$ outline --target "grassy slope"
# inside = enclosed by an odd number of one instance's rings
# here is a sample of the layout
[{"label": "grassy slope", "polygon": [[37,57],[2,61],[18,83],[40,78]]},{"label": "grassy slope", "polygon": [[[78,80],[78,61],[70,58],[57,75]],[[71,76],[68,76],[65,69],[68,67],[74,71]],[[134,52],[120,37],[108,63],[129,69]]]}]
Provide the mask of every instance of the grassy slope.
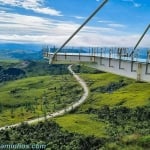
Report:
[{"label": "grassy slope", "polygon": [[[0,116],[0,126],[2,126],[18,122],[36,117],[39,115],[43,115],[44,112],[51,112],[66,106],[67,105],[74,101],[78,99],[80,95],[82,90],[73,78],[73,77],[69,75],[66,75],[62,76],[48,76],[32,77],[19,80],[15,81],[8,82],[3,85],[1,85],[0,90],[0,101],[2,113],[1,111]],[[16,93],[11,93],[14,89]],[[67,90],[68,88],[72,90],[68,91]],[[46,104],[45,105],[42,103],[46,102]],[[26,106],[26,105],[30,105],[31,106]]]},{"label": "grassy slope", "polygon": [[13,60],[9,59],[11,60],[0,60],[0,66],[4,67],[5,68],[11,67],[15,66],[21,62],[18,60]]},{"label": "grassy slope", "polygon": [[[109,124],[102,122],[98,121],[94,114],[87,114],[86,112],[89,108],[93,108],[97,109],[100,108],[105,105],[109,105],[109,106],[113,107],[116,105],[121,105],[126,106],[132,108],[139,106],[141,106],[148,105],[150,101],[150,95],[149,97],[150,89],[150,84],[148,83],[138,83],[133,80],[118,76],[107,73],[103,73],[99,74],[81,74],[81,76],[87,83],[89,87],[90,93],[89,97],[86,103],[81,106],[74,114],[70,114],[55,119],[57,123],[58,123],[65,129],[71,132],[74,132],[81,133],[87,136],[89,135],[93,135],[97,137],[107,137],[105,127]],[[34,84],[34,88],[42,90],[42,91],[40,96],[42,100],[43,94],[49,90],[41,87],[50,87],[54,88],[55,87],[51,85],[55,85],[59,87],[60,87],[66,86],[66,82],[59,84],[60,79],[58,77],[56,80],[55,76],[52,76],[52,78],[49,77],[49,85],[47,86],[48,83],[44,80],[41,85],[40,80],[41,77],[32,78],[34,80],[29,82],[27,86],[22,85],[21,89],[22,88],[25,88],[24,90],[28,90],[26,88],[30,88],[31,91],[34,90],[32,87]],[[10,110],[6,110],[4,114],[0,117],[0,122],[2,125],[6,125],[3,123],[10,124],[24,119],[22,118],[27,118],[25,119],[31,118],[35,116],[33,112],[29,111],[25,113],[23,117],[21,116],[19,117],[21,109],[22,108],[17,108],[15,111],[16,115],[16,119],[10,117]],[[109,84],[113,82],[117,82],[120,80],[124,80],[128,85],[121,88],[113,92],[109,92],[103,93],[97,91],[100,87],[109,85]],[[68,85],[65,90],[67,95],[71,94],[71,91],[69,90],[73,88]],[[10,91],[9,86],[11,86],[11,90],[13,88],[13,82],[8,86],[6,85],[3,86],[4,89]],[[40,106],[39,105],[36,115],[42,113]],[[47,94],[48,96],[53,97],[55,92],[54,93],[54,89],[51,93],[52,94]],[[38,94],[33,92],[34,96],[32,94],[31,97],[37,96],[41,92],[38,92]],[[75,91],[73,96],[72,94],[72,98],[76,95],[78,95]],[[20,85],[19,81],[14,81],[17,83],[15,87],[19,84]],[[56,99],[50,99],[55,101],[54,102],[53,104],[56,103]],[[57,93],[61,93],[62,89],[60,88],[59,92]],[[0,98],[0,99],[6,96],[6,97],[9,95],[5,95]],[[29,81],[31,78],[27,78],[29,79],[23,79]],[[113,144],[110,143],[110,147],[112,146],[113,148]],[[5,103],[8,104],[8,102],[6,99]],[[44,78],[42,80],[46,79],[46,77],[42,77]],[[67,81],[66,80],[65,77],[63,80]],[[34,102],[35,101],[30,99],[30,100]],[[27,94],[31,95],[27,92],[26,94]],[[57,80],[57,83],[54,82]],[[22,101],[18,102],[22,103]],[[7,94],[9,93],[8,91]],[[0,95],[1,97],[1,92]]]},{"label": "grassy slope", "polygon": [[0,59],[0,64],[3,63],[10,63],[8,64],[12,63],[16,63],[21,62],[19,60],[15,59],[2,59],[1,61]]},{"label": "grassy slope", "polygon": [[106,137],[105,130],[105,126],[106,124],[102,122],[99,122],[94,119],[94,115],[80,114],[75,114],[69,115],[69,114],[62,117],[58,117],[56,120],[57,123],[61,125],[64,129],[69,130],[71,132],[73,132],[86,135],[86,136],[93,135],[97,137]]},{"label": "grassy slope", "polygon": [[[139,83],[131,79],[125,78],[120,76],[114,75],[108,73],[104,73],[102,74],[96,74],[90,75],[92,74],[86,75],[81,75],[83,79],[87,82],[89,86],[92,91],[88,100],[89,104],[83,105],[83,107],[91,106],[94,108],[98,108],[104,105],[114,106],[124,101],[123,106],[126,106],[131,108],[139,106],[143,106],[149,104],[150,100],[149,102],[150,94],[149,96],[150,90],[150,84],[148,83]],[[121,88],[111,93],[103,93],[94,91],[92,90],[97,89],[100,87],[105,86],[113,82],[117,82],[120,80],[124,80],[128,85]]]},{"label": "grassy slope", "polygon": [[[86,114],[86,110],[90,108],[98,109],[105,105],[111,106],[112,107],[119,104],[127,107],[132,108],[139,106],[143,106],[149,104],[150,102],[150,94],[149,96],[150,90],[150,84],[148,83],[138,83],[134,80],[115,75],[108,73],[103,73],[99,74],[82,74],[80,75],[87,83],[91,92],[86,102],[79,108],[75,114],[69,114],[66,116],[60,118],[56,118],[56,122],[61,126],[67,130],[72,131],[79,133],[82,133],[87,136],[90,135],[99,136],[97,137],[102,137],[106,135],[105,131],[105,127],[108,125],[106,123],[98,121],[97,122],[91,114]],[[121,88],[111,93],[106,93],[96,92],[96,88],[97,89],[103,86],[106,86],[113,82],[117,82],[120,80],[124,80],[124,82],[128,84],[128,85]]]}]

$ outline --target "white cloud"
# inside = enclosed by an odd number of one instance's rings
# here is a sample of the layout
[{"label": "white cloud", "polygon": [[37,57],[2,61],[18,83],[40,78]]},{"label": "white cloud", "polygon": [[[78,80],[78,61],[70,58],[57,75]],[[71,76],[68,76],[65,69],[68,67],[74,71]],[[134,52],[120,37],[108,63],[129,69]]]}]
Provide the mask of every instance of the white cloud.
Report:
[{"label": "white cloud", "polygon": [[[33,16],[29,16],[25,15],[9,13],[2,11],[4,12],[0,12],[0,43],[6,43],[10,42],[17,43],[37,43],[55,45],[59,45],[59,46],[64,43],[67,39],[80,25],[76,23],[72,22],[62,21]],[[134,46],[138,39],[139,39],[140,35],[129,35],[124,32],[123,32],[117,28],[107,27],[109,28],[103,27],[85,26],[69,43],[69,45],[76,46]],[[145,46],[150,46],[150,36],[148,36],[143,39],[142,45]]]},{"label": "white cloud", "polygon": [[[1,31],[0,29],[0,34],[3,34],[9,32],[9,34],[18,34],[22,33],[27,34],[34,34],[32,33],[41,34],[61,34],[68,35],[72,33],[81,25],[73,22],[61,21],[51,19],[41,18],[43,17],[30,16],[18,14],[9,13],[2,11],[4,12],[0,12],[0,25]],[[87,26],[83,28],[82,32],[109,32],[114,31],[110,28],[90,27],[88,27]]]},{"label": "white cloud", "polygon": [[100,20],[97,22],[101,23],[105,24],[105,25],[110,27],[113,28],[125,28],[126,26],[126,25],[113,22],[114,21],[104,20]]},{"label": "white cloud", "polygon": [[35,11],[33,12],[39,13],[51,15],[58,16],[62,16],[61,12],[51,8],[47,7],[44,6],[44,1],[42,0],[0,0],[0,4],[3,5],[9,5],[17,7],[20,7],[25,9]]},{"label": "white cloud", "polygon": [[128,2],[129,2],[133,4],[133,6],[137,8],[143,6],[139,3],[137,3],[133,0],[123,0],[121,1]]},{"label": "white cloud", "polygon": [[[87,34],[80,33],[77,38],[76,36],[75,39],[71,41],[69,45],[71,46],[72,45],[77,46],[75,45],[82,46],[87,46],[88,44],[88,46],[105,47],[134,47],[140,36],[141,35],[121,35],[123,36],[111,35],[101,34],[85,33]],[[150,42],[149,44],[150,36],[146,36],[140,44],[139,46],[148,47],[150,47]]]},{"label": "white cloud", "polygon": [[87,33],[95,33],[99,34],[97,33],[102,34],[100,33],[110,34],[108,33],[112,34],[118,32],[116,30],[112,28],[102,27],[97,27],[87,26],[83,28],[82,31],[82,32]]},{"label": "white cloud", "polygon": [[[138,40],[140,36],[141,35],[135,35],[121,36],[117,36],[113,35],[111,36],[99,34],[87,33],[81,33],[75,37],[68,45],[69,46],[94,46],[105,47],[103,46],[112,47],[127,47],[131,46],[131,47],[135,46],[135,45]],[[6,36],[0,35],[0,41],[3,42],[8,43],[6,42],[16,43],[14,42],[21,43],[39,43],[43,44],[44,43],[51,45],[55,45],[59,46],[66,40],[68,36],[45,35],[40,36],[32,35],[17,35],[13,34],[15,35],[4,35]],[[150,36],[146,36],[139,46],[141,46],[146,47],[144,46],[150,47],[150,42],[149,44]],[[41,42],[42,39],[42,43]]]},{"label": "white cloud", "polygon": [[126,26],[126,25],[114,23],[110,24],[108,24],[108,26],[118,28],[125,28]]},{"label": "white cloud", "polygon": [[134,7],[141,7],[141,4],[137,3],[134,3]]},{"label": "white cloud", "polygon": [[74,16],[74,18],[79,19],[85,19],[85,17],[79,16]]},{"label": "white cloud", "polygon": [[97,22],[102,23],[114,23],[112,21],[108,20],[100,20]]}]

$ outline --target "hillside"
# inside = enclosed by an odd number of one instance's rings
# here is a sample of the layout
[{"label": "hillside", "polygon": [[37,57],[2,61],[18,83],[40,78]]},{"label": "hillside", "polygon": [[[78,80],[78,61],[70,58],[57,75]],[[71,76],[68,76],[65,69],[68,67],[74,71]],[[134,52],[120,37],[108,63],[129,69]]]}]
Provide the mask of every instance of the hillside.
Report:
[{"label": "hillside", "polygon": [[0,50],[0,59],[3,60],[9,59],[10,60],[42,60],[42,55],[41,51],[33,51],[19,50],[10,50],[12,51],[8,50]]},{"label": "hillside", "polygon": [[[62,108],[66,107],[76,100],[81,96],[82,90],[78,84],[70,74],[69,75],[65,64],[64,66],[56,65],[50,66],[44,62],[27,61],[26,65],[21,62],[16,63],[14,68],[12,63],[7,63],[1,67],[0,71],[2,76],[1,75],[0,94],[0,126],[12,124],[39,117],[44,115],[50,112],[54,112]],[[72,90],[65,90],[70,89]]]},{"label": "hillside", "polygon": [[[89,88],[90,95],[87,100],[82,106],[68,114],[45,122],[30,126],[23,123],[20,127],[16,127],[8,131],[0,131],[0,142],[13,143],[21,143],[25,144],[42,143],[47,145],[47,149],[64,149],[95,150],[99,149],[110,150],[148,150],[150,147],[150,131],[149,126],[150,122],[149,118],[150,114],[150,83],[138,82],[131,79],[102,72],[83,66],[78,65],[73,67],[86,82]],[[23,121],[23,119],[29,119],[43,115],[47,112],[56,110],[66,106],[66,103],[69,104],[74,100],[79,98],[83,91],[70,75],[65,75],[65,72],[60,71],[62,75],[52,75],[36,77],[34,73],[37,71],[39,73],[43,66],[40,64],[33,62],[36,64],[27,67],[40,67],[39,71],[34,68],[31,72],[26,70],[26,74],[29,78],[24,78],[17,80],[14,82],[10,81],[1,86],[0,90],[1,94],[1,108],[9,109],[9,111],[2,111],[3,115],[1,115],[1,125],[8,124],[19,121]],[[20,135],[20,130],[22,130],[23,139],[17,139]],[[17,84],[21,86],[19,88],[15,88]],[[8,98],[3,101],[2,97]],[[45,71],[45,75],[50,73]],[[33,130],[35,134],[30,134]],[[26,136],[29,140],[24,140]],[[58,70],[62,70],[58,66]]]},{"label": "hillside", "polygon": [[0,82],[10,81],[19,79],[27,77],[39,76],[50,75],[60,75],[67,74],[69,73],[67,67],[67,65],[49,65],[47,61],[35,61],[31,60],[21,61],[13,61],[5,60],[0,62]]},{"label": "hillside", "polygon": [[70,114],[55,119],[56,122],[67,131],[80,134],[84,134],[86,136],[90,136],[94,135],[96,137],[102,138],[106,138],[106,144],[103,145],[103,148],[107,150],[108,149],[122,150],[123,149],[127,150],[144,149],[150,149],[150,130],[149,126],[150,122],[149,118],[150,116],[150,95],[149,97],[150,89],[150,83],[139,83],[133,80],[118,76],[107,73],[101,73],[99,74],[81,74],[81,76],[87,83],[89,87],[90,93],[89,97],[85,103],[78,109],[72,114]]}]

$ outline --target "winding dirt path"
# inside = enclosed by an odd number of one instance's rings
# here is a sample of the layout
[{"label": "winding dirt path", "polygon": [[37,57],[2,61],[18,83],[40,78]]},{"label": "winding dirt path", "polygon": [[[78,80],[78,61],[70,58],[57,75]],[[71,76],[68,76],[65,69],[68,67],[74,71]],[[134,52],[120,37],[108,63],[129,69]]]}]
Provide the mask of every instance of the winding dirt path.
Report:
[{"label": "winding dirt path", "polygon": [[[89,93],[88,88],[84,80],[83,80],[73,71],[71,67],[73,66],[71,64],[68,68],[68,69],[71,73],[73,76],[81,86],[83,88],[84,92],[82,96],[78,101],[74,103],[70,106],[68,106],[68,107],[61,110],[48,115],[46,117],[42,117],[34,119],[27,121],[23,121],[25,122],[29,124],[30,124],[41,121],[45,120],[45,118],[47,119],[59,116],[64,115],[64,114],[69,112],[80,106],[86,99],[87,98]],[[0,130],[5,130],[7,128],[15,127],[20,125],[22,123],[18,123],[13,125],[2,127],[0,127]]]}]

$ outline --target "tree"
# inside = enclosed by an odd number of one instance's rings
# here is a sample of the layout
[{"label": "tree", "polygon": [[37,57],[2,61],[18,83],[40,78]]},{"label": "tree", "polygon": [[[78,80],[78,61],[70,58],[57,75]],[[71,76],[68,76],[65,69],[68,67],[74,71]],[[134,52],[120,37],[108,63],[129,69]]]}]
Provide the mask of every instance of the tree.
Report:
[{"label": "tree", "polygon": [[4,112],[3,111],[3,106],[0,102],[0,113]]},{"label": "tree", "polygon": [[14,115],[14,106],[12,106],[10,111],[11,115],[11,119],[12,118],[16,117]]}]

